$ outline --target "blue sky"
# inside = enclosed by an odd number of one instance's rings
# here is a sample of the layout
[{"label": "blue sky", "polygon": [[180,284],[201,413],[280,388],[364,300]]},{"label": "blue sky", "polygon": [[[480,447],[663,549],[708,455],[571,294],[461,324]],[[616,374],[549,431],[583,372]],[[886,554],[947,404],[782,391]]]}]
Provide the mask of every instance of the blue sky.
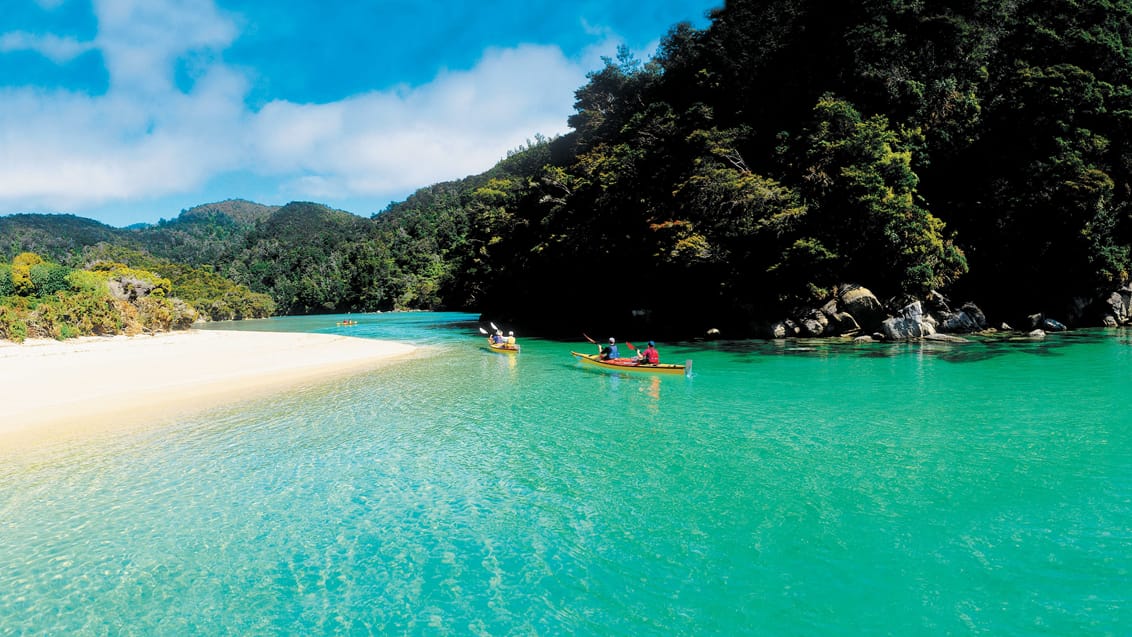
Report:
[{"label": "blue sky", "polygon": [[118,226],[175,217],[182,209],[233,197],[276,205],[295,200],[316,201],[366,216],[426,185],[479,173],[537,134],[551,136],[566,132],[575,89],[623,43],[646,60],[671,25],[684,20],[706,27],[705,13],[723,0],[428,1],[424,0],[4,0],[0,15],[0,213],[68,212]]}]

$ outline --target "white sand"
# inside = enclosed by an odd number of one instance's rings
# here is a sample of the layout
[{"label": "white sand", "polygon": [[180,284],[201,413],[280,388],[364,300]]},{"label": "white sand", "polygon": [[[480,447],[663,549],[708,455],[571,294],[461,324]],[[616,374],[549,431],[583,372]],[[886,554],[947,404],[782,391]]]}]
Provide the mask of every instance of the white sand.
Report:
[{"label": "white sand", "polygon": [[20,345],[0,340],[0,441],[34,431],[91,429],[175,415],[279,391],[306,382],[328,380],[380,366],[384,362],[411,354],[413,345],[335,335],[203,330],[191,330],[152,336],[86,338],[64,341],[30,340]]}]

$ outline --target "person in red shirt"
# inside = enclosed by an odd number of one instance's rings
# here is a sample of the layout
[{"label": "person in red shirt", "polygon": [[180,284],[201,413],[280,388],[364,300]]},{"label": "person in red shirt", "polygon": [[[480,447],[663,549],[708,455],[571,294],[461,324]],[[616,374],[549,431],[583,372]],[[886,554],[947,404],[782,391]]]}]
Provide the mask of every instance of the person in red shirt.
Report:
[{"label": "person in red shirt", "polygon": [[654,341],[649,341],[646,349],[640,351],[638,355],[637,362],[639,364],[659,364],[659,354],[655,346]]}]

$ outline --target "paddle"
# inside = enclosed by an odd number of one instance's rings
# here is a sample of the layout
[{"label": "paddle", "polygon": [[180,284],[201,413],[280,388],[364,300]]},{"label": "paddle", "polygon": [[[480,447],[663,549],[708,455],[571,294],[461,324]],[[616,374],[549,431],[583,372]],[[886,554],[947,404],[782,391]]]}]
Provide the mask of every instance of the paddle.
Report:
[{"label": "paddle", "polygon": [[489,322],[489,323],[494,331],[501,331],[493,322]]},{"label": "paddle", "polygon": [[490,334],[481,326],[479,328],[480,333],[486,336]]}]

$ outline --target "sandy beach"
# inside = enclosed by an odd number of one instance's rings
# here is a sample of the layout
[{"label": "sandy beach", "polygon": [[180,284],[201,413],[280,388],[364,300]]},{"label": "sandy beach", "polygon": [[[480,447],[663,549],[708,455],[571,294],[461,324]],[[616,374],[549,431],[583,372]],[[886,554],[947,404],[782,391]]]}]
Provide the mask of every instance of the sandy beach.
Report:
[{"label": "sandy beach", "polygon": [[0,394],[3,404],[0,420],[0,440],[39,433],[69,432],[149,421],[284,390],[303,383],[318,382],[374,368],[415,351],[413,346],[394,342],[324,334],[193,330],[149,336],[87,338],[63,341],[30,340],[20,345],[0,340]]}]

